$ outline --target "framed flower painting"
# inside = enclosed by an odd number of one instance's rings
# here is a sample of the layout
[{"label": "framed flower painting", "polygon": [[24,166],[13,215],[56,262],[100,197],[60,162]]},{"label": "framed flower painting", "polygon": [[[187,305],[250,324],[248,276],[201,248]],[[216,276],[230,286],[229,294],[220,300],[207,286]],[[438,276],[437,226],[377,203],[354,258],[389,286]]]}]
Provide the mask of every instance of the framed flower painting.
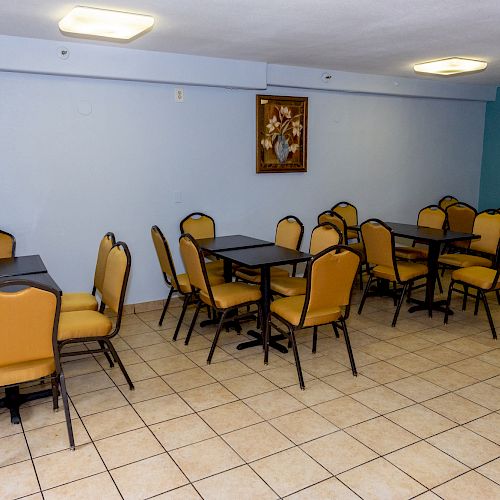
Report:
[{"label": "framed flower painting", "polygon": [[256,95],[256,173],[307,172],[307,113],[308,97],[303,97]]}]

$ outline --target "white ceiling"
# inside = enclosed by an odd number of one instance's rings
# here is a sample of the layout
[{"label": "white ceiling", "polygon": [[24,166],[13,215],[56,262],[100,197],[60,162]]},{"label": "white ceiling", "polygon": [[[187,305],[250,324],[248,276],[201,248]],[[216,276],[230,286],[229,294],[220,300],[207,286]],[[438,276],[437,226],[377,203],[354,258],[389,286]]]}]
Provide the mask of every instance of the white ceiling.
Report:
[{"label": "white ceiling", "polygon": [[344,71],[414,77],[412,63],[450,56],[463,56],[486,60],[490,66],[485,72],[447,79],[448,81],[500,85],[500,0],[134,0],[81,0],[74,3],[61,0],[1,0],[0,5],[0,34],[56,40],[80,41],[59,33],[57,23],[74,5],[84,5],[150,14],[157,20],[152,31],[128,43],[107,42],[81,39],[82,43],[110,44],[129,48],[262,61],[271,63],[326,68]]}]

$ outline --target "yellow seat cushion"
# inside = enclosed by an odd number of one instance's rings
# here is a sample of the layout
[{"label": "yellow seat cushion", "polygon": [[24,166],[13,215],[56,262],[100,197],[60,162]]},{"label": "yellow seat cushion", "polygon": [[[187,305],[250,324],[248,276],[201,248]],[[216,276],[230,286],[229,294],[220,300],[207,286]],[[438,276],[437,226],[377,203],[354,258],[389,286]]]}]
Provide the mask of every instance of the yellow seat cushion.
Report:
[{"label": "yellow seat cushion", "polygon": [[439,257],[439,263],[449,265],[453,267],[459,267],[463,268],[472,266],[491,267],[493,262],[489,259],[484,257],[474,255],[462,254],[457,253],[455,254],[444,254]]},{"label": "yellow seat cushion", "polygon": [[50,375],[55,372],[55,366],[54,357],[37,360],[17,363],[0,367],[0,386],[4,386],[26,382],[38,379]]},{"label": "yellow seat cushion", "polygon": [[[428,271],[427,266],[423,264],[404,262],[398,262],[397,264],[400,280],[404,282],[414,279],[418,277],[422,277],[426,275]],[[396,276],[394,271],[390,266],[375,266],[372,271],[375,277],[385,279],[392,281],[396,281]]]},{"label": "yellow seat cushion", "polygon": [[[299,324],[305,299],[305,295],[301,295],[299,296],[287,297],[273,301],[271,304],[271,312],[282,318],[289,323],[295,326]],[[314,326],[331,323],[336,320],[341,316],[342,312],[340,307],[331,307],[326,310],[317,311],[312,315],[307,315],[304,324],[305,327]]]},{"label": "yellow seat cushion", "polygon": [[364,244],[361,242],[357,242],[355,243],[350,243],[348,246],[353,249],[360,253],[362,258],[362,262],[366,260]]},{"label": "yellow seat cushion", "polygon": [[190,293],[191,291],[191,286],[190,284],[188,275],[186,273],[177,275],[177,279],[180,289],[179,291],[185,294]]},{"label": "yellow seat cushion", "polygon": [[[476,266],[472,266],[470,267],[464,268],[453,271],[452,276],[452,280],[460,281],[485,290],[491,289],[496,275],[496,270],[484,267]],[[500,289],[500,280],[497,284],[496,289]]]},{"label": "yellow seat cushion", "polygon": [[222,274],[224,269],[223,261],[221,260],[216,260],[218,261],[206,262],[205,264],[207,271],[208,272],[216,274]]},{"label": "yellow seat cushion", "polygon": [[427,259],[428,253],[428,248],[416,247],[407,246],[403,247],[395,247],[395,253],[397,258],[409,260],[423,260]]},{"label": "yellow seat cushion", "polygon": [[98,305],[97,300],[95,296],[89,293],[81,292],[72,292],[70,293],[64,293],[61,300],[61,312],[79,311],[86,310],[96,311],[98,309]]},{"label": "yellow seat cushion", "polygon": [[[248,302],[257,301],[261,299],[261,293],[258,287],[252,285],[234,282],[232,283],[226,283],[218,285],[212,287],[212,291],[216,307],[221,309],[225,309],[239,305]],[[211,305],[208,295],[203,292],[200,292],[200,298],[207,304]]]},{"label": "yellow seat cushion", "polygon": [[113,327],[111,320],[106,316],[96,311],[74,311],[72,312],[61,313],[60,318],[58,332],[58,340],[62,341],[67,339],[104,336],[110,333]]},{"label": "yellow seat cushion", "polygon": [[[261,280],[260,269],[258,268],[253,269],[247,268],[241,268],[236,271],[235,275],[239,278],[252,283],[256,284],[260,284]],[[277,267],[271,267],[270,272],[271,278],[285,277],[289,277],[289,273],[285,268]]]},{"label": "yellow seat cushion", "polygon": [[288,297],[293,296],[300,295],[304,295],[306,292],[306,287],[307,281],[305,278],[297,277],[290,277],[279,277],[271,279],[271,290],[277,293]]},{"label": "yellow seat cushion", "polygon": [[350,229],[347,230],[347,235],[348,239],[359,239],[359,235],[358,231]]}]

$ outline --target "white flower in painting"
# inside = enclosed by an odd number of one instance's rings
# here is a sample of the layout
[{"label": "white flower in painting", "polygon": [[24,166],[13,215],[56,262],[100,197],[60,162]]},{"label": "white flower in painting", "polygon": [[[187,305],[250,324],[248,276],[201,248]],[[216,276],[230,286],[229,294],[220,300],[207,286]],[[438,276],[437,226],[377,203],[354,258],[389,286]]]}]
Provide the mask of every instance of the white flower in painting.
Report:
[{"label": "white flower in painting", "polygon": [[280,123],[277,118],[275,114],[270,120],[269,118],[269,123],[265,126],[267,127],[269,132],[273,132],[275,129],[279,128]]},{"label": "white flower in painting", "polygon": [[272,142],[268,139],[262,139],[261,141],[261,145],[262,145],[264,149],[268,150],[272,148]]},{"label": "white flower in painting", "polygon": [[297,121],[293,121],[292,123],[293,131],[292,129],[293,136],[295,136],[299,137],[301,132],[302,127],[303,128],[298,119]]},{"label": "white flower in painting", "polygon": [[285,117],[289,119],[290,117],[291,119],[291,110],[288,109],[290,108],[283,106],[281,106],[280,110],[280,114]]},{"label": "white flower in painting", "polygon": [[293,144],[289,146],[290,151],[293,153],[294,153],[298,150],[299,146],[298,144]]}]

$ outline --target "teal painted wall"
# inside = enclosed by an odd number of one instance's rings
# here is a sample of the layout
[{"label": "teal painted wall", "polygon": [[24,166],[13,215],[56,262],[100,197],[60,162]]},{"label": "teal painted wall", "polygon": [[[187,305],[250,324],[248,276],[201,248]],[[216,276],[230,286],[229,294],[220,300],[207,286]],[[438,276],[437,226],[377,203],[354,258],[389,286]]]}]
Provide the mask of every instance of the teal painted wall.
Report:
[{"label": "teal painted wall", "polygon": [[482,210],[488,208],[500,208],[500,86],[497,90],[496,101],[488,102],[486,107],[483,152],[479,201],[479,209]]}]

